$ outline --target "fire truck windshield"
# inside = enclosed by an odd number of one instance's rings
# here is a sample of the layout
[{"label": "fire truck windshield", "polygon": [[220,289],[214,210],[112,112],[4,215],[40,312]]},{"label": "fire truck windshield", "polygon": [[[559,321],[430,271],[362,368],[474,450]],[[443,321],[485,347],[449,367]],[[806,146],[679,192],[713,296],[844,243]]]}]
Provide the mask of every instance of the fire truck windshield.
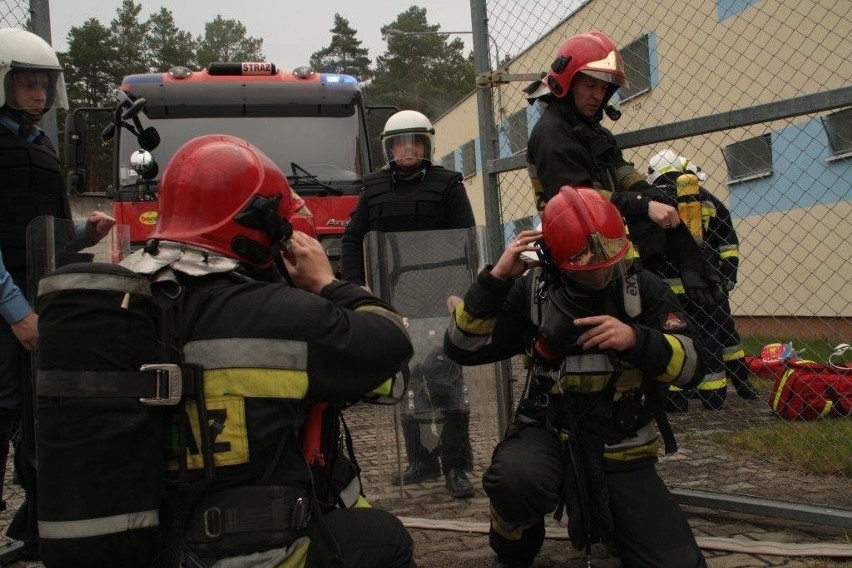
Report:
[{"label": "fire truck windshield", "polygon": [[[253,116],[225,117],[215,115],[180,118],[160,117],[153,119],[139,114],[143,127],[155,126],[162,142],[152,153],[161,173],[179,147],[192,138],[206,134],[229,134],[248,140],[265,152],[288,176],[292,171],[291,163],[296,163],[325,184],[353,184],[360,180],[368,167],[364,148],[367,143],[359,114],[350,109],[350,113],[324,114],[309,116]],[[139,182],[129,160],[139,146],[134,136],[122,131],[119,141],[119,180],[122,188]]]}]

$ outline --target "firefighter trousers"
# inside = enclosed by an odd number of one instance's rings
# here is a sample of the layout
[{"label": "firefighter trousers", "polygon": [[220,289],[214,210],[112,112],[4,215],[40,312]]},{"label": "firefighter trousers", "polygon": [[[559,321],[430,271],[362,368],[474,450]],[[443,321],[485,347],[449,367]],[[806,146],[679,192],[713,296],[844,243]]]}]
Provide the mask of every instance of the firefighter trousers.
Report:
[{"label": "firefighter trousers", "polygon": [[[565,474],[561,442],[553,433],[540,426],[527,426],[509,434],[494,450],[492,462],[483,475],[483,486],[493,509],[490,545],[502,559],[531,563],[544,541],[543,518],[558,506]],[[605,460],[604,469],[610,508],[615,527],[610,539],[621,559],[623,568],[700,568],[706,565],[685,515],[656,472],[653,461],[646,459],[641,462],[618,464]],[[495,530],[495,521],[504,525]]]}]

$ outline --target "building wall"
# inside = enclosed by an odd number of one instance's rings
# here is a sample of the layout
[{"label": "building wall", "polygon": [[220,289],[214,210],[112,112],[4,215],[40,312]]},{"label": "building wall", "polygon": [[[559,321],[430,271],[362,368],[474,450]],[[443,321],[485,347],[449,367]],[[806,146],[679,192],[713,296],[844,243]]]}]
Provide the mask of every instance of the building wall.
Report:
[{"label": "building wall", "polygon": [[[623,47],[646,33],[650,38],[651,90],[619,103],[623,116],[618,122],[604,121],[615,134],[742,109],[848,86],[852,75],[852,16],[834,0],[818,0],[794,3],[779,1],[671,1],[664,3],[594,0],[584,4],[553,29],[537,38],[508,64],[509,73],[530,73],[547,69],[563,38],[591,29],[600,29]],[[852,158],[833,160],[820,116],[802,116],[672,141],[654,146],[625,149],[625,157],[643,172],[650,156],[667,146],[697,162],[708,175],[707,187],[730,207],[742,244],[744,277],[731,299],[739,312],[756,315],[802,314],[852,316],[852,264],[832,251],[848,249],[852,225]],[[771,176],[730,184],[722,149],[735,142],[765,134],[771,136],[772,172]],[[535,213],[528,178],[523,170],[500,174],[500,199],[507,239]],[[471,139],[479,140],[473,94],[436,120],[438,156]],[[523,82],[494,88],[495,120],[501,138],[500,158],[511,154],[505,142],[508,116],[525,111],[531,128],[539,113],[524,100]],[[484,200],[481,169],[465,181],[480,223]],[[818,293],[792,300],[803,289],[792,276],[804,270],[821,283]],[[489,23],[499,23],[500,13],[489,13]]]}]

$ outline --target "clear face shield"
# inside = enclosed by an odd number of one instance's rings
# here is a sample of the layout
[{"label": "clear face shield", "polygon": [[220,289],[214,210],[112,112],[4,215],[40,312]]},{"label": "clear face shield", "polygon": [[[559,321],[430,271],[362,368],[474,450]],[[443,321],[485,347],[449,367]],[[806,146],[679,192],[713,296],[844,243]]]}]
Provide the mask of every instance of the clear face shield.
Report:
[{"label": "clear face shield", "polygon": [[387,164],[395,163],[399,168],[416,167],[424,160],[431,162],[432,149],[430,135],[423,132],[408,132],[404,133],[386,135],[382,142],[383,153]]},{"label": "clear face shield", "polygon": [[605,237],[598,232],[588,236],[586,248],[574,257],[568,260],[568,266],[562,269],[563,276],[568,284],[572,287],[595,292],[605,289],[613,281],[625,276],[631,264],[631,260],[627,258],[631,244],[626,237],[612,239]]},{"label": "clear face shield", "polygon": [[9,107],[31,115],[40,115],[48,108],[68,108],[68,104],[64,79],[62,71],[49,69],[41,69],[29,67],[13,67],[6,76],[4,85],[6,102]]}]

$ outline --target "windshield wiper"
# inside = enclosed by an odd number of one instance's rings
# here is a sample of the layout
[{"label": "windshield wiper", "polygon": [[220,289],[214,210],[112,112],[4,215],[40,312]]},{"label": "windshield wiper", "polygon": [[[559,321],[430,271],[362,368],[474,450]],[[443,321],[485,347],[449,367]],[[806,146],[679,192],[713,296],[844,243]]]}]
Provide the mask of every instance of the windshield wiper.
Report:
[{"label": "windshield wiper", "polygon": [[292,175],[287,176],[288,181],[292,181],[294,186],[298,187],[308,185],[313,185],[321,187],[326,190],[337,195],[341,195],[343,193],[338,189],[329,184],[319,180],[314,174],[294,162],[291,162]]}]

